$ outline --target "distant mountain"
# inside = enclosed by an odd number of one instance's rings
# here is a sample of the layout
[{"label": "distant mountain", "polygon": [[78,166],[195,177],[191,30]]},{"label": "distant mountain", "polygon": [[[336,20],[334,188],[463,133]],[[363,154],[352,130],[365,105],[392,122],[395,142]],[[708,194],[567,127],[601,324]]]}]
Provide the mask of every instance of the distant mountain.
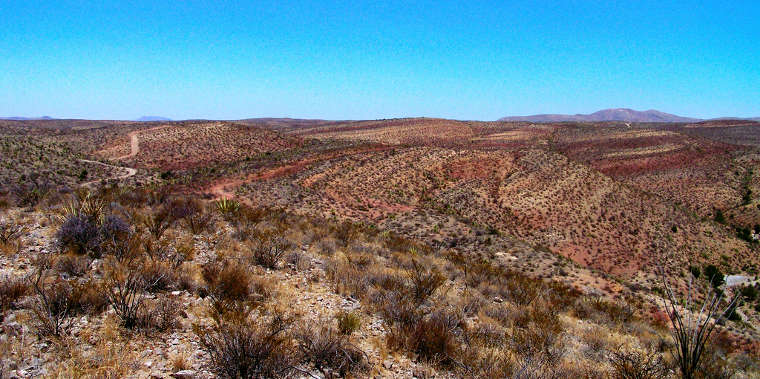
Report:
[{"label": "distant mountain", "polygon": [[139,118],[134,121],[143,122],[162,121],[173,121],[170,119],[165,117],[157,116],[143,116]]},{"label": "distant mountain", "polygon": [[14,120],[18,121],[29,120],[50,120],[55,119],[49,116],[44,116],[40,117],[0,117],[0,119],[5,120]]},{"label": "distant mountain", "polygon": [[654,110],[640,111],[624,108],[602,110],[589,114],[577,114],[573,115],[557,114],[544,114],[528,116],[521,116],[505,117],[498,120],[501,121],[517,121],[540,122],[558,122],[567,121],[588,122],[611,121],[644,122],[691,122],[700,121],[700,119],[683,117]]}]

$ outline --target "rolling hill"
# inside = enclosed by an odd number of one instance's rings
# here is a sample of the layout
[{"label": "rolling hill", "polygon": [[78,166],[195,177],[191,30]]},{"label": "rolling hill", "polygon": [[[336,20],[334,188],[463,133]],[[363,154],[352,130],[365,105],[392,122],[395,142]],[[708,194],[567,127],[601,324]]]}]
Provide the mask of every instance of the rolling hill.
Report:
[{"label": "rolling hill", "polygon": [[692,122],[699,121],[699,119],[684,117],[666,113],[655,110],[640,111],[624,108],[618,108],[614,109],[605,109],[589,114],[577,114],[573,115],[561,114],[543,114],[527,116],[517,116],[503,117],[498,121],[517,121],[540,122],[563,122],[567,121],[584,122],[618,121],[633,122]]}]

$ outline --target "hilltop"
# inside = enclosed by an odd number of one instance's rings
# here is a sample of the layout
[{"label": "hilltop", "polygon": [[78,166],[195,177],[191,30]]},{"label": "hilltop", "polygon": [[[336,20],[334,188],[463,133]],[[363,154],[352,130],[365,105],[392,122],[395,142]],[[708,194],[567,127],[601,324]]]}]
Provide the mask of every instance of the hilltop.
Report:
[{"label": "hilltop", "polygon": [[580,122],[594,122],[613,121],[636,122],[692,122],[699,121],[699,119],[679,116],[662,112],[655,110],[640,111],[624,108],[618,108],[616,109],[605,109],[589,114],[577,114],[573,115],[561,114],[543,114],[527,116],[515,116],[503,117],[498,121],[516,121],[539,122],[565,122],[569,121]]}]

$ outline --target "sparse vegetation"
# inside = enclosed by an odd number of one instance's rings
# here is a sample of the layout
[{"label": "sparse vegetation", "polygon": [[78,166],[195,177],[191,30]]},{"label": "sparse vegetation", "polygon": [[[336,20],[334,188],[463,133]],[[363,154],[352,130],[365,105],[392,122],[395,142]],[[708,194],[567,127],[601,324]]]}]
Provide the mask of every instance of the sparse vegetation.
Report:
[{"label": "sparse vegetation", "polygon": [[[184,375],[234,377],[395,377],[580,377],[665,378],[686,370],[696,377],[757,376],[755,324],[760,320],[757,286],[726,287],[756,274],[749,227],[759,223],[743,196],[757,186],[741,177],[750,161],[746,153],[694,137],[676,127],[625,130],[584,125],[522,125],[415,119],[323,124],[285,129],[293,135],[219,122],[189,122],[57,131],[59,139],[72,148],[65,158],[119,157],[114,166],[137,167],[139,173],[126,179],[99,183],[119,168],[94,164],[35,177],[0,187],[0,245],[5,246],[0,276],[3,323],[0,351],[33,376],[97,376]],[[667,285],[651,279],[656,256],[675,247],[683,248],[661,260]],[[690,279],[696,286],[690,304],[679,300]],[[706,294],[712,320],[697,317]],[[129,155],[131,136],[139,137],[141,153]],[[47,131],[31,139],[48,150]],[[667,313],[652,305],[665,297],[669,306]],[[221,139],[198,141],[214,131],[221,131]],[[724,226],[710,220],[722,209]],[[700,337],[681,343],[679,335],[695,336]],[[182,154],[166,141],[180,142]],[[704,166],[690,168],[688,159]],[[32,329],[38,338],[23,336]],[[242,135],[241,141],[221,140]],[[740,292],[742,301],[729,302]]]}]

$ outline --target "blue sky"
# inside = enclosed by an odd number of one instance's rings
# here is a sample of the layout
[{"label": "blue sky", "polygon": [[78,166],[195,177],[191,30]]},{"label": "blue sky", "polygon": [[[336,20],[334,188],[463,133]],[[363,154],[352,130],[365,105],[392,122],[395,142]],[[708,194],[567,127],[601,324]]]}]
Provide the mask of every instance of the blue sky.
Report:
[{"label": "blue sky", "polygon": [[693,117],[760,116],[760,1],[505,1],[501,3],[473,1],[245,1],[28,1],[0,0],[0,116],[49,116],[103,119],[132,119],[145,115],[160,115],[175,119],[200,118],[292,117],[338,119],[367,119],[418,116],[489,120],[503,116],[542,113],[586,113],[609,107],[659,110]]}]

